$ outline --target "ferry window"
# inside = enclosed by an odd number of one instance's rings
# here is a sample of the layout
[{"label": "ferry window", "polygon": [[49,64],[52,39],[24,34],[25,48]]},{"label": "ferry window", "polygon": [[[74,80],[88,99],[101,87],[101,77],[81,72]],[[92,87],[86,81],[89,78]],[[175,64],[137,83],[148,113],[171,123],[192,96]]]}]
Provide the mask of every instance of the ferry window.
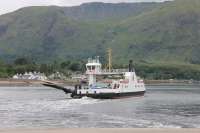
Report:
[{"label": "ferry window", "polygon": [[92,66],[92,70],[95,70],[95,66]]},{"label": "ferry window", "polygon": [[82,87],[83,86],[79,85],[79,89],[82,89]]},{"label": "ferry window", "polygon": [[86,68],[89,70],[91,70],[91,67],[89,66]]}]

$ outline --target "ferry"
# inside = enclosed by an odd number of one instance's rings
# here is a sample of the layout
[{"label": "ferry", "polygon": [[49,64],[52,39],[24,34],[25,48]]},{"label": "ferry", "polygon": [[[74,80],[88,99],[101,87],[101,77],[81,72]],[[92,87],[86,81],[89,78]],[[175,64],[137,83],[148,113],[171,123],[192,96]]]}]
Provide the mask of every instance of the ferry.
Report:
[{"label": "ferry", "polygon": [[[58,85],[52,82],[47,81],[43,81],[43,85],[55,88],[63,91],[68,94],[72,94],[70,96],[73,98],[77,98],[88,97],[98,99],[114,99],[131,97],[135,97],[142,96],[144,95],[146,91],[144,81],[136,75],[135,69],[133,68],[132,61],[129,61],[129,67],[126,71],[126,69],[112,69],[104,70],[102,69],[102,65],[99,60],[99,57],[97,57],[93,59],[88,59],[88,61],[86,65],[86,74],[88,79],[88,83],[86,86],[81,84],[80,85],[76,85],[73,89],[66,88]],[[122,75],[123,78],[121,79],[116,80],[112,79],[110,83],[104,84],[97,82],[97,77],[104,75]]]}]

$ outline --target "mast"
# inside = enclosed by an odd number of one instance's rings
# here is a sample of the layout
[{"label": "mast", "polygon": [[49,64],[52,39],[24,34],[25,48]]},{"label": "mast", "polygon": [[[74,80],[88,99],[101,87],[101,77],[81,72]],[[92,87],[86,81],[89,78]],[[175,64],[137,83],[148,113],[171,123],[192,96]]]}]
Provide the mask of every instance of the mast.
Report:
[{"label": "mast", "polygon": [[109,72],[111,72],[112,66],[112,49],[110,47],[108,50],[108,66]]}]

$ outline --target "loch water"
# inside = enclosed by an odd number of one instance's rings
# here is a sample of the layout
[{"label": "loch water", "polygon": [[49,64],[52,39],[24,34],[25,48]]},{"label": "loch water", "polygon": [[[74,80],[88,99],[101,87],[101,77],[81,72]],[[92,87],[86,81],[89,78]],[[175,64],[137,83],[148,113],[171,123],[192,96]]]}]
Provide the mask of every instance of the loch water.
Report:
[{"label": "loch water", "polygon": [[200,128],[200,86],[147,86],[147,92],[144,97],[136,97],[124,99],[106,100],[100,100],[87,98],[77,99],[71,99],[61,91],[46,87],[0,87],[0,129],[5,128],[74,128],[78,127],[85,128],[101,127],[110,128]]}]

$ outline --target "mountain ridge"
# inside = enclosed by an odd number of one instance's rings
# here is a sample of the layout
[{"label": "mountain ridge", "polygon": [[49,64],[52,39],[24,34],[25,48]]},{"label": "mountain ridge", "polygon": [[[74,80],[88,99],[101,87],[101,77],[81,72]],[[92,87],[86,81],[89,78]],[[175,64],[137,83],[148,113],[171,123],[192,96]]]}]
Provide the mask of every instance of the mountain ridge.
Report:
[{"label": "mountain ridge", "polygon": [[[156,63],[163,62],[200,64],[200,55],[198,51],[200,50],[199,37],[200,33],[198,30],[200,17],[198,14],[200,4],[198,0],[192,0],[189,2],[186,0],[176,0],[171,2],[145,4],[143,3],[136,6],[136,4],[132,4],[135,12],[128,11],[120,6],[125,6],[126,8],[129,4],[103,4],[105,9],[105,5],[109,8],[103,10],[105,11],[111,10],[110,13],[99,13],[102,9],[102,3],[94,3],[100,6],[100,8],[97,12],[93,12],[95,6],[91,4],[92,9],[82,12],[80,11],[89,6],[85,5],[70,8],[62,7],[62,8],[53,6],[49,7],[32,7],[24,8],[12,13],[0,16],[0,56],[2,60],[11,61],[19,57],[25,57],[32,58],[38,62],[46,62],[57,60],[81,59],[85,59],[92,56],[99,55],[105,58],[106,54],[106,49],[109,47],[113,49],[113,56],[114,62],[123,63],[130,59],[134,59],[135,61],[156,62]],[[116,7],[110,8],[111,6],[115,6],[117,5],[121,14],[117,13],[113,15]],[[75,8],[79,8],[75,10],[79,13],[74,13]],[[66,10],[70,10],[74,9],[70,13]],[[126,12],[130,12],[126,17]],[[104,17],[102,14],[108,15]],[[115,16],[112,18],[109,16]]]}]

